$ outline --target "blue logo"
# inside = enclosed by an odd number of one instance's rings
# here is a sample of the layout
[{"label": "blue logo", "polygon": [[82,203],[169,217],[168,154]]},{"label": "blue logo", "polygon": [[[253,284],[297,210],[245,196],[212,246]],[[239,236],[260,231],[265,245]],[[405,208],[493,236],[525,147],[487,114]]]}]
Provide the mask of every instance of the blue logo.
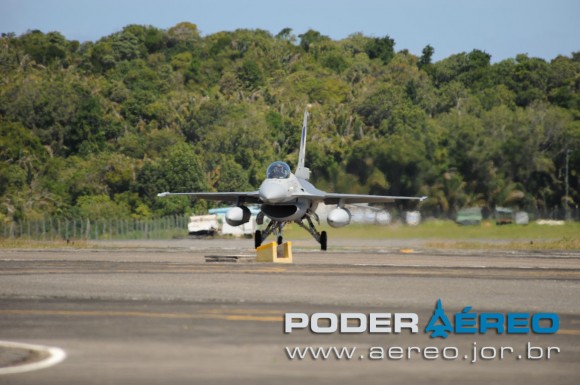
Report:
[{"label": "blue logo", "polygon": [[431,332],[431,338],[441,337],[447,339],[449,332],[453,332],[453,328],[442,307],[440,298],[438,299],[436,307],[434,313],[429,322],[425,330],[427,332]]},{"label": "blue logo", "polygon": [[467,306],[460,312],[453,314],[453,325],[445,312],[441,303],[441,299],[438,299],[433,314],[428,323],[425,329],[425,333],[431,333],[430,338],[448,338],[450,333],[457,334],[486,334],[489,330],[494,331],[498,334],[527,334],[531,332],[538,334],[555,334],[559,329],[559,316],[554,313],[506,313],[508,314],[494,312],[490,313],[474,313],[471,306]]}]

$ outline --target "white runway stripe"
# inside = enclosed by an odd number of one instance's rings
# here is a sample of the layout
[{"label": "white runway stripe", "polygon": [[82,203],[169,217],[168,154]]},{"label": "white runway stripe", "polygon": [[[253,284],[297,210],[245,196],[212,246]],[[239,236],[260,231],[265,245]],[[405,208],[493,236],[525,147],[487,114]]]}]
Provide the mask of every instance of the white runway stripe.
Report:
[{"label": "white runway stripe", "polygon": [[0,341],[0,347],[9,348],[31,350],[43,353],[48,356],[46,358],[40,361],[31,363],[0,368],[0,375],[5,374],[10,374],[27,372],[47,368],[55,365],[63,361],[66,357],[66,353],[60,348],[29,344],[6,341]]}]

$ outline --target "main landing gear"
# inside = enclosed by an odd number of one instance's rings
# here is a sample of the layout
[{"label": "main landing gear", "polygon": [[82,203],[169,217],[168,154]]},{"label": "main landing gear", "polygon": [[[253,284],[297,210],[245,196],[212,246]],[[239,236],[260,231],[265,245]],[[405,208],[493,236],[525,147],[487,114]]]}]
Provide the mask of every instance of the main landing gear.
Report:
[{"label": "main landing gear", "polygon": [[[296,223],[301,227],[310,233],[315,240],[320,243],[321,249],[323,251],[327,250],[327,235],[326,231],[318,232],[313,222],[312,221],[311,216],[305,216],[302,221]],[[318,218],[313,212],[312,214],[319,223]],[[304,223],[304,219],[306,220],[306,224]]]},{"label": "main landing gear", "polygon": [[[271,221],[264,231],[257,230],[254,236],[255,248],[258,248],[269,235],[273,233],[277,235],[277,244],[279,245],[283,243],[283,237],[282,232],[284,227],[288,222],[283,222]],[[309,216],[305,216],[302,221],[295,221],[298,225],[308,231],[316,241],[320,243],[321,250],[327,250],[327,235],[326,231],[318,232]],[[306,220],[306,224],[304,223],[304,219]]]},{"label": "main landing gear", "polygon": [[255,243],[255,247],[256,249],[261,246],[262,242],[262,232],[259,230],[258,229],[255,233],[254,238]]}]

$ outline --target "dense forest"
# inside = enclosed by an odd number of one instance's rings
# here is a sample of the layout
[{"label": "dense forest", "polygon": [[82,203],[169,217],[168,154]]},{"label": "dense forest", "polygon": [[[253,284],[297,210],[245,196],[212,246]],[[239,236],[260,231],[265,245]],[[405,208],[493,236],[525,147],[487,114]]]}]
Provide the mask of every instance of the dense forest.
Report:
[{"label": "dense forest", "polygon": [[295,166],[303,111],[311,103],[307,160],[318,188],[339,192],[429,196],[421,207],[452,217],[457,210],[466,206],[540,208],[563,207],[567,202],[575,208],[580,197],[580,51],[548,61],[523,54],[493,64],[489,53],[476,49],[433,62],[434,47],[427,45],[419,57],[403,49],[397,51],[391,37],[369,37],[359,33],[337,42],[312,29],[298,36],[289,28],[274,35],[264,30],[239,30],[203,36],[193,23],[184,22],[166,30],[134,24],[95,42],[69,41],[57,32],[30,31],[20,36],[3,32],[0,43],[0,222],[7,223],[46,216],[65,218],[146,218],[205,210],[207,202],[195,202],[185,197],[156,199],[158,191],[256,190],[269,163],[280,158]]}]

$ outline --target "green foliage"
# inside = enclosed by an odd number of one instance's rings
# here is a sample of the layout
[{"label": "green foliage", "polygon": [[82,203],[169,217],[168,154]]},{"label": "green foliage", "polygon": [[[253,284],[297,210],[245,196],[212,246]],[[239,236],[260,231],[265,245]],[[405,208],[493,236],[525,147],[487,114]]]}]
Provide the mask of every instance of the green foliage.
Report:
[{"label": "green foliage", "polygon": [[431,45],[427,45],[422,51],[422,54],[420,58],[418,63],[420,68],[427,66],[431,64],[432,64],[432,57],[435,51],[433,47]]},{"label": "green foliage", "polygon": [[168,45],[171,46],[176,46],[182,49],[189,49],[193,47],[195,43],[199,41],[200,37],[199,32],[196,25],[188,22],[182,22],[172,27],[167,31]]},{"label": "green foliage", "polygon": [[322,42],[329,40],[327,36],[322,35],[320,32],[310,29],[306,33],[299,35],[300,39],[300,46],[303,50],[307,52],[315,45]]},{"label": "green foliage", "polygon": [[[152,26],[130,25],[93,43],[68,42],[59,32],[30,31],[22,35],[2,34],[0,47],[0,220],[7,222],[50,215],[92,218],[138,218],[205,210],[209,204],[184,197],[157,199],[156,194],[163,191],[254,190],[263,178],[266,166],[277,158],[295,165],[303,110],[311,102],[307,160],[317,187],[347,193],[430,195],[424,206],[451,216],[461,207],[505,205],[554,208],[566,201],[576,206],[580,200],[580,53],[559,56],[550,62],[522,55],[493,64],[488,53],[476,49],[433,62],[434,49],[428,44],[417,57],[406,50],[395,52],[395,41],[389,37],[369,37],[357,32],[337,42],[313,29],[297,36],[287,27],[274,36],[267,31],[242,29],[202,36],[194,23],[182,22],[164,31]],[[566,151],[569,163],[569,196],[564,198]]]},{"label": "green foliage", "polygon": [[11,163],[19,163],[31,160],[40,161],[44,160],[47,156],[46,150],[43,148],[42,144],[37,136],[18,122],[7,122],[0,119],[0,147],[2,151],[0,154],[0,161]]},{"label": "green foliage", "polygon": [[380,59],[383,64],[388,64],[392,60],[395,55],[394,47],[396,42],[388,36],[381,38],[374,38],[370,40],[366,47],[366,51],[370,59]]},{"label": "green foliage", "polygon": [[37,30],[30,31],[23,35],[18,40],[17,45],[38,64],[47,65],[56,62],[62,62],[66,57],[69,50],[73,45],[73,43],[66,40],[63,35],[57,32],[52,32],[45,34]]},{"label": "green foliage", "polygon": [[80,216],[91,220],[104,219],[115,219],[127,217],[129,213],[129,208],[124,204],[119,204],[113,201],[106,194],[99,194],[101,195],[87,196],[82,196],[76,201]]},{"label": "green foliage", "polygon": [[160,192],[166,191],[179,192],[206,191],[208,187],[205,173],[203,172],[201,160],[192,146],[185,143],[180,143],[167,149],[159,159],[145,163],[138,174],[136,182],[137,190],[147,204],[157,210],[163,215],[188,213],[189,199],[182,197],[174,197],[162,200],[156,199],[156,195]]},{"label": "green foliage", "polygon": [[250,90],[255,90],[264,85],[263,73],[259,66],[255,61],[251,60],[245,60],[242,64],[238,71],[238,77],[244,87]]},{"label": "green foliage", "polygon": [[285,28],[281,30],[276,36],[277,39],[285,40],[290,42],[294,42],[296,40],[296,36],[292,34],[292,29],[290,28]]}]

